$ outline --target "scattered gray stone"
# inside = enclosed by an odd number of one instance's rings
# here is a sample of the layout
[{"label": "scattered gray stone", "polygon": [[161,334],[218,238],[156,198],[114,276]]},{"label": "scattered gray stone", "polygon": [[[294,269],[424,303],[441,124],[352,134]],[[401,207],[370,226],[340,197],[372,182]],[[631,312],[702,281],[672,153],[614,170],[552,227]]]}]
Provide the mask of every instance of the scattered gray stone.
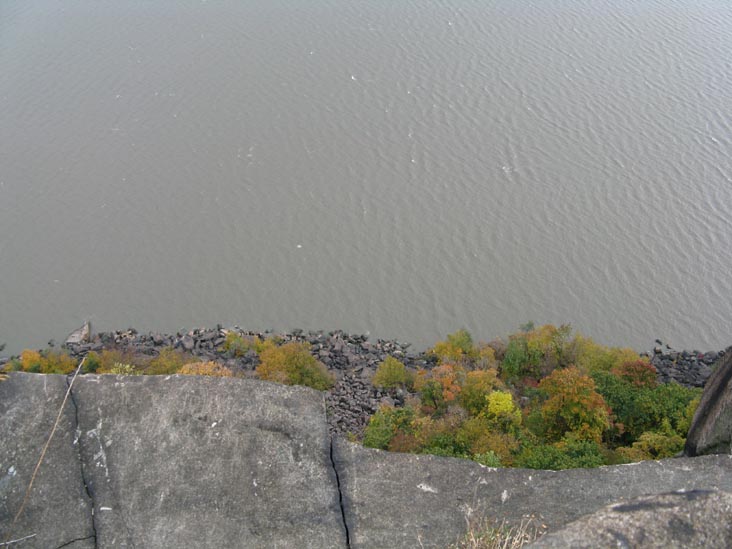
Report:
[{"label": "scattered gray stone", "polygon": [[694,490],[641,497],[608,506],[568,525],[559,531],[543,536],[536,542],[528,546],[532,548],[579,549],[625,548],[640,547],[651,549],[726,549],[732,546],[732,494],[715,491]]},{"label": "scattered gray stone", "polygon": [[694,416],[686,442],[684,453],[688,456],[692,456],[708,454],[732,454],[732,353],[727,353],[717,365],[716,369],[706,384],[700,403]]},{"label": "scattered gray stone", "polygon": [[653,354],[649,356],[651,364],[656,368],[658,375],[658,381],[662,383],[675,382],[688,387],[703,387],[712,372],[711,365],[724,356],[725,351],[701,353],[697,351],[684,350],[680,352],[674,350],[667,344],[664,351],[661,347],[654,348]]},{"label": "scattered gray stone", "polygon": [[[412,353],[405,355],[404,350],[410,346],[393,340],[380,340],[369,343],[367,335],[353,335],[340,331],[326,333],[295,331],[276,336],[285,343],[293,341],[308,343],[312,354],[334,373],[339,381],[331,392],[335,396],[328,399],[328,420],[330,433],[348,436],[360,436],[383,394],[376,395],[370,381],[379,363],[389,356],[395,356],[411,369],[435,367],[434,357],[423,354]],[[72,343],[65,345],[72,356],[79,359],[90,350],[114,349],[134,355],[139,355],[147,358],[157,356],[163,347],[170,346],[188,353],[204,361],[214,360],[223,363],[237,375],[252,376],[260,361],[256,351],[250,350],[243,356],[235,356],[223,348],[226,335],[230,333],[261,340],[273,334],[267,333],[244,331],[237,327],[217,329],[196,329],[174,335],[155,333],[139,333],[134,329],[94,334],[89,343]],[[406,394],[399,397],[394,393],[387,395],[398,405],[404,405]]]},{"label": "scattered gray stone", "polygon": [[183,348],[187,351],[192,351],[196,345],[196,341],[189,335],[185,335],[181,340],[181,344]]},{"label": "scattered gray stone", "polygon": [[78,449],[74,444],[76,427],[73,402],[69,400],[63,410],[59,424],[37,475],[25,508],[14,527],[12,522],[22,503],[34,469],[55,422],[67,388],[65,375],[40,375],[12,372],[5,381],[0,381],[0,542],[34,536],[16,546],[24,548],[50,548],[59,547],[73,540],[79,540],[73,547],[95,548],[91,501],[85,492]]},{"label": "scattered gray stone", "polygon": [[590,469],[578,469],[554,472],[519,469],[493,469],[465,460],[413,454],[397,454],[370,449],[336,439],[333,454],[339,477],[352,548],[390,547],[394,548],[433,547],[443,548],[459,539],[466,532],[466,518],[484,517],[516,526],[528,517],[554,531],[583,516],[613,502],[642,495],[685,489],[718,489],[732,491],[732,456],[708,456],[696,458],[680,458]]}]

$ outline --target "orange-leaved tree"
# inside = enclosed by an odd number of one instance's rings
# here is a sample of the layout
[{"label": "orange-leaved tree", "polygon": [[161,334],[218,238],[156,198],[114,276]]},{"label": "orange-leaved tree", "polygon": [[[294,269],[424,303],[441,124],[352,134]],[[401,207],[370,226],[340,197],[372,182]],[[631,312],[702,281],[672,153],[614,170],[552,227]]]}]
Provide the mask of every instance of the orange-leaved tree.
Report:
[{"label": "orange-leaved tree", "polygon": [[657,369],[646,360],[634,360],[632,361],[627,361],[615,366],[611,369],[611,373],[616,376],[638,387],[655,387],[657,384]]},{"label": "orange-leaved tree", "polygon": [[545,434],[550,440],[557,441],[566,435],[571,433],[575,438],[600,442],[603,434],[610,426],[609,409],[602,396],[595,391],[595,384],[593,380],[575,367],[568,367],[554,371],[540,382],[539,387],[548,394],[548,398],[541,407],[541,414],[545,424]]}]

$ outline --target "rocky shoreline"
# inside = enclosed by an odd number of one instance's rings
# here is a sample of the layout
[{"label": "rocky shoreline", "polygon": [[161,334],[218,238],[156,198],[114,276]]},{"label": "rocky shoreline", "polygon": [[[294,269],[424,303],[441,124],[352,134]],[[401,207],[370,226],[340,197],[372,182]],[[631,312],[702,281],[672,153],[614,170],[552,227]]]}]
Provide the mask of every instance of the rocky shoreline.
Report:
[{"label": "rocky shoreline", "polygon": [[[185,351],[205,361],[212,360],[222,363],[234,372],[245,377],[253,377],[258,361],[257,353],[251,351],[242,357],[235,357],[224,349],[225,336],[230,332],[262,339],[276,335],[284,342],[294,341],[310,343],[312,354],[336,375],[336,383],[326,396],[329,430],[333,434],[360,438],[370,417],[381,404],[403,405],[408,394],[403,391],[382,391],[372,386],[371,379],[379,363],[389,356],[395,357],[410,368],[431,368],[435,363],[434,357],[422,352],[412,352],[410,344],[397,341],[379,339],[372,343],[366,335],[354,335],[339,330],[328,332],[295,330],[289,333],[255,332],[242,330],[238,327],[226,328],[197,329],[171,334],[153,332],[141,333],[133,329],[92,334],[87,325],[73,333],[62,346],[77,360],[92,350],[119,349],[139,355],[154,357],[165,347],[171,347]],[[666,383],[673,381],[689,387],[703,387],[712,372],[712,366],[725,352],[676,351],[656,339],[657,346],[649,353],[645,353],[657,370],[659,382]],[[0,357],[0,367],[10,359]]]},{"label": "rocky shoreline", "polygon": [[712,365],[732,349],[717,351],[701,352],[697,350],[687,351],[676,351],[668,345],[664,345],[660,340],[656,340],[657,345],[651,354],[645,353],[650,359],[651,364],[657,369],[659,382],[666,383],[673,381],[688,387],[703,387],[712,373]]}]

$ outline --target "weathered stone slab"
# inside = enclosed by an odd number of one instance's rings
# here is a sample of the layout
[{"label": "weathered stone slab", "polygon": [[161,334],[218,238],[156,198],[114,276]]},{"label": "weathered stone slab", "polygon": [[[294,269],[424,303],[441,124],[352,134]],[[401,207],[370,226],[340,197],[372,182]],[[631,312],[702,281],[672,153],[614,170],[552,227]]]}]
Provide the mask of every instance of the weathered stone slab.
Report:
[{"label": "weathered stone slab", "polygon": [[76,540],[71,546],[77,549],[95,547],[91,513],[91,503],[85,492],[77,446],[75,446],[75,416],[73,403],[69,400],[64,409],[58,427],[39,470],[24,511],[13,527],[12,522],[22,503],[34,469],[49,436],[61,406],[67,388],[65,376],[51,375],[38,375],[16,372],[0,383],[0,542],[34,536],[16,546],[26,548],[55,548]]},{"label": "weathered stone slab", "polygon": [[732,494],[724,492],[695,490],[650,496],[644,496],[606,507],[569,525],[557,532],[546,535],[527,547],[533,548],[574,549],[589,549],[642,547],[649,549],[726,549],[732,546]]},{"label": "weathered stone slab", "polygon": [[80,442],[86,477],[93,497],[97,538],[100,547],[270,547],[344,547],[346,541],[335,474],[331,463],[323,394],[312,390],[241,379],[186,376],[83,376],[74,387],[81,433]]},{"label": "weathered stone slab", "polygon": [[553,531],[608,504],[637,496],[686,489],[718,489],[732,491],[732,456],[708,456],[697,458],[680,458],[593,469],[579,469],[555,472],[518,469],[490,469],[466,460],[381,452],[339,440],[334,442],[334,459],[339,475],[352,548],[444,547],[458,539],[466,531],[466,516],[485,517],[517,525],[524,517],[532,516]]},{"label": "weathered stone slab", "polygon": [[689,456],[712,454],[732,454],[732,351],[726,353],[708,380],[688,434],[684,453]]}]

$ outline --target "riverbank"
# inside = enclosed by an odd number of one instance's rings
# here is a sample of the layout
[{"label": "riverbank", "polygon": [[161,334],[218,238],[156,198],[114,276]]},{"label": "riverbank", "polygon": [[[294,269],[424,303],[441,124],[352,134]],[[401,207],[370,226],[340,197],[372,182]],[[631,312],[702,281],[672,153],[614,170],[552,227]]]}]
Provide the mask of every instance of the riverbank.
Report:
[{"label": "riverbank", "polygon": [[[436,365],[436,357],[426,351],[413,351],[411,344],[394,340],[378,339],[372,342],[366,335],[351,334],[338,330],[329,332],[296,330],[288,333],[254,332],[235,327],[200,328],[174,334],[154,332],[139,332],[134,329],[120,331],[92,333],[88,326],[75,332],[62,345],[73,358],[78,359],[92,351],[116,350],[140,357],[156,357],[162,349],[171,348],[187,353],[203,361],[215,361],[225,366],[236,375],[243,377],[255,377],[255,369],[260,360],[254,349],[244,353],[233,353],[226,348],[226,336],[231,333],[260,340],[276,337],[283,343],[295,341],[309,344],[312,355],[325,365],[335,378],[335,383],[326,396],[330,433],[360,438],[372,414],[382,404],[402,406],[409,395],[403,390],[381,390],[372,385],[371,380],[379,364],[390,356],[399,360],[409,369],[430,369]],[[702,387],[711,374],[714,362],[724,355],[725,351],[677,351],[657,340],[653,350],[645,354],[656,369],[660,383],[676,382],[687,387]],[[10,357],[0,358],[0,367],[7,363]]]}]

